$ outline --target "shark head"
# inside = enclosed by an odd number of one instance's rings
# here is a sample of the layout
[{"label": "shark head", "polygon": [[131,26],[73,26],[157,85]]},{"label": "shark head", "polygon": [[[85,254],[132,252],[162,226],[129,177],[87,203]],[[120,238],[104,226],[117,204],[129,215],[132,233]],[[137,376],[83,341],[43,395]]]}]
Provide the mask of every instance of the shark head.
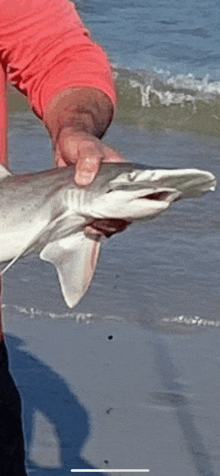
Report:
[{"label": "shark head", "polygon": [[196,197],[209,190],[214,189],[215,185],[215,181],[213,175],[206,172],[201,172],[198,177],[198,169],[173,170],[163,169],[145,169],[141,166],[121,163],[123,164],[103,164],[101,172],[95,181],[86,191],[86,197],[81,206],[81,210],[83,215],[100,219],[122,219],[131,222],[142,219],[147,220],[153,218],[168,208],[171,203],[183,197]]}]

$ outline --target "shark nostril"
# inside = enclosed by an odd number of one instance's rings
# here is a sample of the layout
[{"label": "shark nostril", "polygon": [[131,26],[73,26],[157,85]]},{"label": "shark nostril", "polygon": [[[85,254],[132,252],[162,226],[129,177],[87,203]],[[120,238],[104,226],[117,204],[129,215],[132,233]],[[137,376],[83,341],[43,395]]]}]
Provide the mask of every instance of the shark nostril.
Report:
[{"label": "shark nostril", "polygon": [[163,201],[167,199],[167,197],[171,194],[167,191],[162,191],[158,192],[154,192],[138,198],[142,199],[146,199],[150,200]]}]

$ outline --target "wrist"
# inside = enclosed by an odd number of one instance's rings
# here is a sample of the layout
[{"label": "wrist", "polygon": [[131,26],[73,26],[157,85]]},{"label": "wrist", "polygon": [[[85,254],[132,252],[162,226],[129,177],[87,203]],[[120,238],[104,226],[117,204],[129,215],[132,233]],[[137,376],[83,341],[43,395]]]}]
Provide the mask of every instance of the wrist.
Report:
[{"label": "wrist", "polygon": [[44,114],[44,120],[45,124],[48,129],[54,144],[56,144],[61,132],[65,129],[77,133],[85,133],[100,138],[103,136],[110,124],[113,116],[113,106],[111,100],[101,91],[91,88],[79,88],[77,89],[69,89],[59,92],[52,100],[47,107]]}]

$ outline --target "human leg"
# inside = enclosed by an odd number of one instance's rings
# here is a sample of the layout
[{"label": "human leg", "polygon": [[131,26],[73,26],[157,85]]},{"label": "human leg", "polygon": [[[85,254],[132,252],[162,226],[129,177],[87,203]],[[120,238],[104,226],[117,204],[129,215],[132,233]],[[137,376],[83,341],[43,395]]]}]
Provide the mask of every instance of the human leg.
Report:
[{"label": "human leg", "polygon": [[21,419],[21,402],[19,394],[8,368],[8,360],[7,353],[4,341],[2,341],[0,345],[0,472],[1,476],[26,476],[27,474],[25,470],[24,457],[24,442]]}]

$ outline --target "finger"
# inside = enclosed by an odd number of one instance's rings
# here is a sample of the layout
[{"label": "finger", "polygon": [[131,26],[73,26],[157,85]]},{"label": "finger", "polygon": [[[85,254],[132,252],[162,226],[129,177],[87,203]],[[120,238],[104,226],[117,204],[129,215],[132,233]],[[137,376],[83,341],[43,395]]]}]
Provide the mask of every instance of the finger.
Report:
[{"label": "finger", "polygon": [[66,135],[59,137],[59,140],[56,145],[55,154],[55,162],[58,167],[65,167],[69,165],[75,164],[77,160],[77,156],[78,144],[74,137],[71,135]]},{"label": "finger", "polygon": [[119,162],[126,162],[126,160],[124,156],[110,147],[105,145],[103,145],[104,157],[103,162],[108,162],[112,163]]},{"label": "finger", "polygon": [[55,151],[54,161],[57,167],[66,167],[67,164],[65,160],[64,160],[59,147],[58,144]]},{"label": "finger", "polygon": [[79,146],[78,159],[76,163],[75,182],[80,186],[85,186],[91,184],[94,179],[99,169],[100,164],[103,159],[103,155],[101,151],[95,144],[91,143],[86,143]]},{"label": "finger", "polygon": [[99,241],[105,235],[100,231],[98,230],[93,228],[92,226],[88,225],[84,228],[85,235],[91,238],[96,241]]}]

